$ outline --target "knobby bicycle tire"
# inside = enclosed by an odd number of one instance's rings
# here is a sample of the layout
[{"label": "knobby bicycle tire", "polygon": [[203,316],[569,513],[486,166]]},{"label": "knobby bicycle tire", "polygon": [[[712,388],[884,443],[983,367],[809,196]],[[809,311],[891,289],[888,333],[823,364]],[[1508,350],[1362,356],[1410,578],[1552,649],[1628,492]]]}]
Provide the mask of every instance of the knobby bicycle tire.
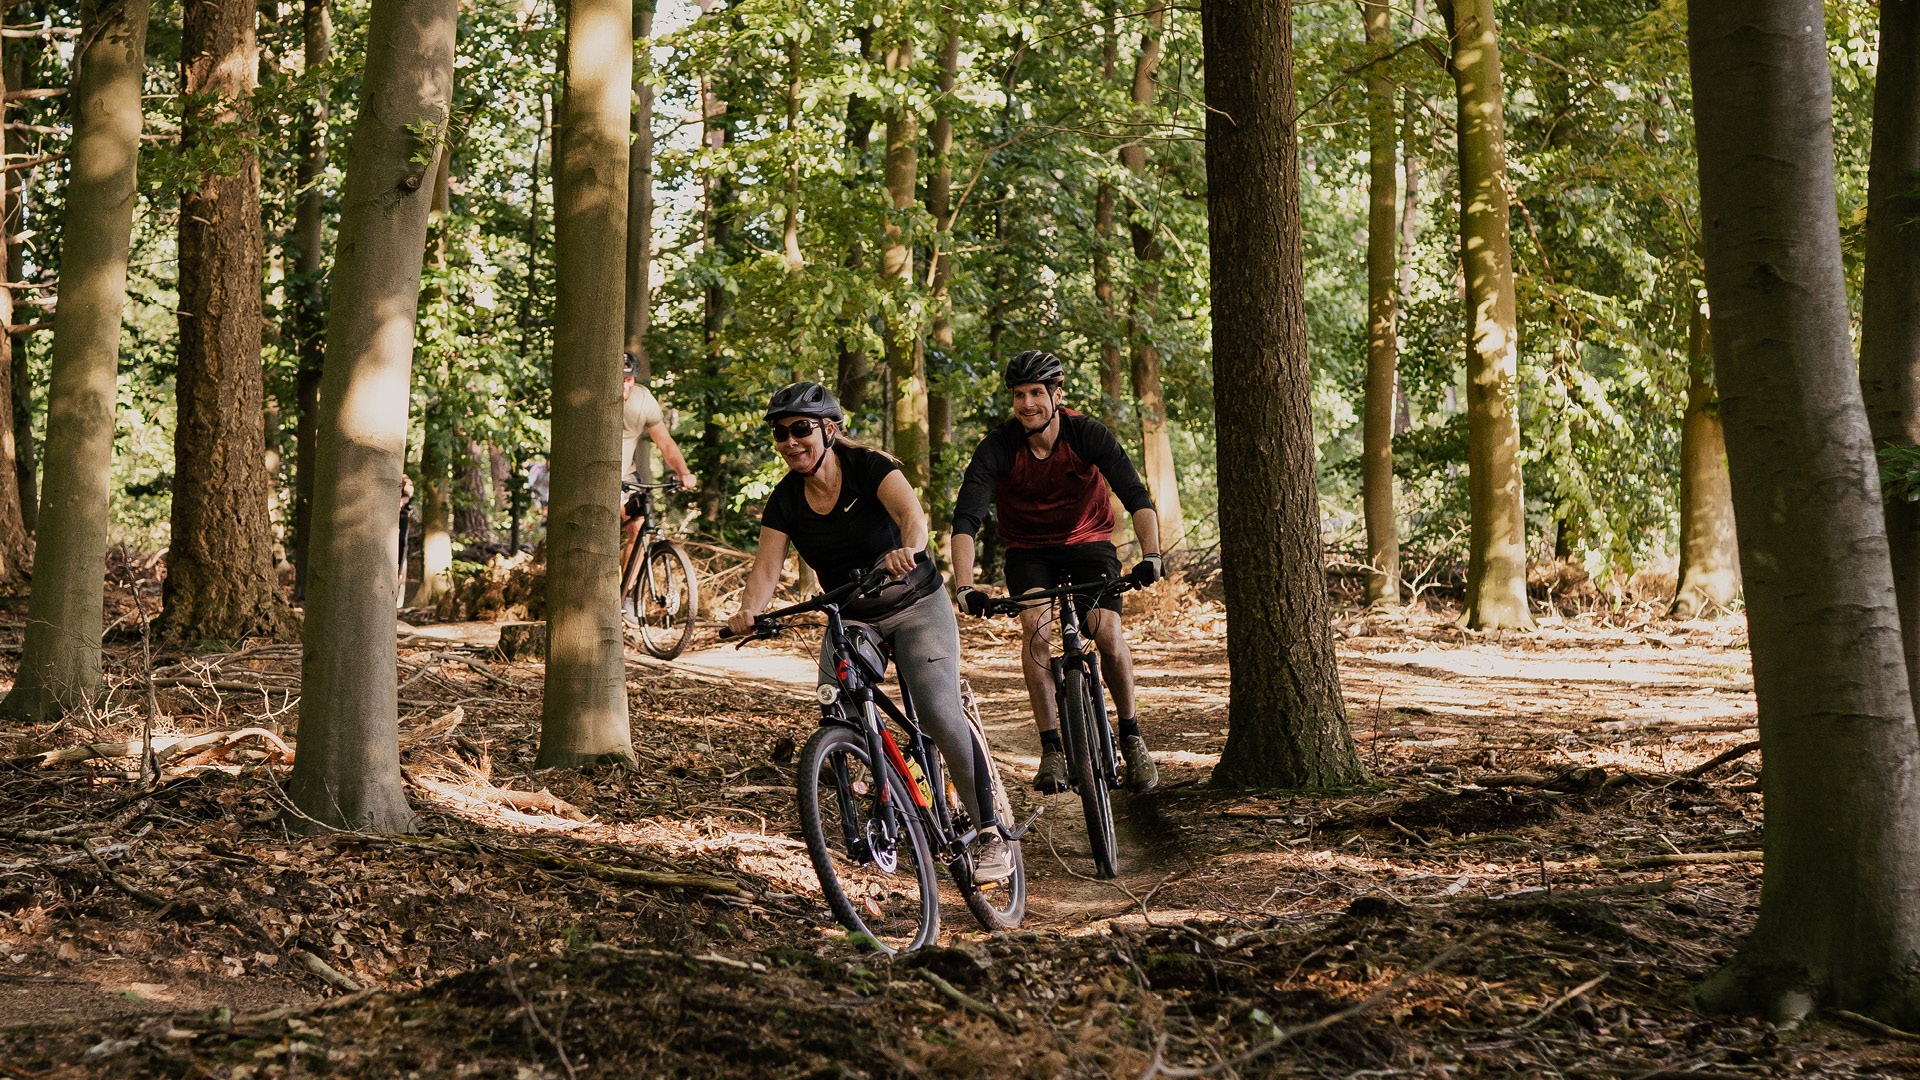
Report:
[{"label": "knobby bicycle tire", "polygon": [[[969,889],[965,895],[967,906],[984,929],[991,932],[1015,929],[1023,922],[1026,911],[1026,882],[1021,842],[1009,840],[1013,873],[1003,881]],[[993,776],[994,811],[1002,827],[1010,830],[1015,824],[1011,802],[1006,786],[1000,782],[997,764],[993,758],[975,710],[969,710],[968,719],[972,736]]]},{"label": "knobby bicycle tire", "polygon": [[691,639],[699,608],[698,584],[691,559],[684,550],[671,541],[659,541],[651,546],[635,585],[638,602],[641,642],[646,651],[659,659],[670,660],[679,656]]},{"label": "knobby bicycle tire", "polygon": [[[917,950],[934,941],[939,929],[938,871],[912,799],[890,763],[882,762],[882,774],[891,786],[893,806],[902,826],[895,848],[896,868],[889,872],[872,859],[863,860],[850,850],[848,824],[854,825],[861,838],[871,836],[872,791],[876,775],[868,758],[865,736],[853,729],[829,725],[814,733],[803,750],[798,767],[798,799],[803,835],[830,911],[848,932],[865,936],[865,943],[890,954]],[[855,810],[850,820],[843,811],[849,805]]]},{"label": "knobby bicycle tire", "polygon": [[1096,752],[1097,743],[1093,725],[1100,722],[1094,709],[1085,673],[1070,668],[1064,675],[1062,724],[1067,728],[1071,747],[1070,765],[1082,804],[1090,846],[1098,878],[1112,878],[1118,875],[1118,848],[1110,795],[1104,769],[1097,767]]}]

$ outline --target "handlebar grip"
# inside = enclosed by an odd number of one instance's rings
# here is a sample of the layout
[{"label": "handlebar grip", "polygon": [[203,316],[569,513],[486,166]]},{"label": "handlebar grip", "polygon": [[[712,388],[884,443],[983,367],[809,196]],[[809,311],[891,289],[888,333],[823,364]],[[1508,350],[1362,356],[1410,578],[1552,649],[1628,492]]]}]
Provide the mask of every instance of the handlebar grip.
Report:
[{"label": "handlebar grip", "polygon": [[718,630],[716,635],[718,640],[727,640],[735,636],[730,627],[723,625]]}]

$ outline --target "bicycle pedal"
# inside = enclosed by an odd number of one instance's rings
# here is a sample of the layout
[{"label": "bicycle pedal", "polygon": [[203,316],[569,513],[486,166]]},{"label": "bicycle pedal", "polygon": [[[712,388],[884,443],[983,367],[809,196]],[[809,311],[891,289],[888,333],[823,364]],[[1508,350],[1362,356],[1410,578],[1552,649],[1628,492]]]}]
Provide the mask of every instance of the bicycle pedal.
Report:
[{"label": "bicycle pedal", "polygon": [[1046,805],[1041,805],[1017,828],[1005,831],[1006,838],[1010,841],[1020,841],[1033,825],[1044,813],[1046,809]]}]

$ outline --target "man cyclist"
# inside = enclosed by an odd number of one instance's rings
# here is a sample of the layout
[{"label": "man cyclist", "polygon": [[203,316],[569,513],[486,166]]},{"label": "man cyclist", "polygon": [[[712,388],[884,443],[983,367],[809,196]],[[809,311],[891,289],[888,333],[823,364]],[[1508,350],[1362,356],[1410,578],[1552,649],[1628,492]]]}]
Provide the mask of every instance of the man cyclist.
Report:
[{"label": "man cyclist", "polygon": [[[644,435],[658,446],[668,470],[674,473],[685,490],[697,489],[697,479],[690,470],[665,421],[664,412],[652,393],[637,381],[638,359],[627,351],[623,355],[622,406],[622,465],[620,475],[623,479],[635,475],[639,440]],[[645,523],[639,512],[640,498],[636,493],[625,501],[622,512],[622,562],[623,566]],[[624,614],[629,621],[638,624],[638,597],[626,597]]]},{"label": "man cyclist", "polygon": [[[953,516],[952,556],[959,603],[970,614],[983,615],[988,594],[974,585],[975,535],[992,498],[997,514],[999,536],[1006,546],[1005,581],[1010,595],[1108,579],[1122,573],[1111,535],[1115,524],[1110,493],[1115,493],[1131,516],[1144,556],[1129,575],[1139,584],[1150,584],[1163,574],[1157,517],[1147,490],[1112,432],[1090,417],[1062,407],[1065,368],[1057,357],[1044,351],[1026,351],[1012,359],[1003,376],[1013,398],[1013,418],[989,432],[976,449],[966,471]],[[1114,701],[1128,789],[1141,793],[1157,785],[1157,770],[1138,727],[1131,654],[1121,628],[1119,595],[1107,594],[1087,619],[1101,657],[1102,678]],[[1022,612],[1022,668],[1043,749],[1035,789],[1054,794],[1067,788],[1068,768],[1060,735],[1050,654],[1050,607],[1038,604]]]}]

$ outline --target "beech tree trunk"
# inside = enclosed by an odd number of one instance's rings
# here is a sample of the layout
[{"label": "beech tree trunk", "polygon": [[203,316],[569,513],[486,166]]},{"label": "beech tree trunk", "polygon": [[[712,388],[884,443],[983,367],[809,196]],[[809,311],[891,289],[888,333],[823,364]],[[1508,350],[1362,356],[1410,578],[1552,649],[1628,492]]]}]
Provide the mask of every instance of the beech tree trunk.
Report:
[{"label": "beech tree trunk", "polygon": [[[423,437],[420,470],[422,576],[407,604],[414,607],[434,606],[453,589],[452,559],[455,518],[453,495],[455,462],[452,445],[461,441],[452,431],[447,405],[435,389],[431,394],[422,419]],[[443,225],[450,210],[450,147],[441,148],[434,171],[419,304],[435,315],[428,324],[430,334],[445,335],[450,325],[442,283],[448,247]],[[438,356],[440,380],[451,380],[449,361],[452,343],[443,339],[433,355]]]},{"label": "beech tree trunk", "polygon": [[881,275],[890,295],[886,310],[886,360],[891,380],[893,451],[913,489],[925,500],[928,478],[929,425],[925,360],[915,293],[914,250],[903,219],[916,203],[918,118],[906,99],[906,83],[914,60],[913,23],[904,11],[893,11],[887,30],[895,39],[884,51],[884,70],[899,83],[885,112],[887,132],[884,183],[894,212],[886,223]]},{"label": "beech tree trunk", "polygon": [[465,544],[486,546],[494,542],[491,514],[493,502],[492,482],[487,446],[461,437],[457,442],[464,452],[457,456],[457,495],[454,507],[454,532]]},{"label": "beech tree trunk", "polygon": [[0,716],[38,724],[90,700],[99,685],[117,362],[137,180],[144,53],[148,14],[147,0],[85,0],[71,103],[73,128],[47,411],[44,498],[39,522],[37,554],[25,640],[15,684],[0,706]]},{"label": "beech tree trunk", "polygon": [[1363,414],[1362,497],[1368,549],[1367,599],[1370,604],[1397,606],[1400,601],[1398,538],[1394,488],[1392,439],[1394,432],[1397,350],[1396,245],[1398,241],[1396,155],[1398,136],[1392,83],[1383,67],[1388,49],[1390,8],[1386,0],[1363,0],[1362,13],[1369,54],[1378,58],[1366,77],[1370,152],[1368,251],[1369,314],[1368,355]]},{"label": "beech tree trunk", "polygon": [[950,566],[951,500],[949,478],[935,473],[952,435],[952,399],[932,389],[935,375],[945,376],[955,343],[950,287],[953,271],[951,249],[954,216],[951,196],[953,127],[951,115],[960,43],[958,28],[949,21],[942,45],[938,80],[939,102],[930,134],[934,168],[927,185],[927,206],[935,226],[930,270],[932,325],[930,336],[932,347],[940,353],[940,371],[928,373],[928,474],[930,481],[924,495],[930,518],[930,541],[944,566]]},{"label": "beech tree trunk", "polygon": [[[1871,430],[1877,446],[1920,444],[1920,0],[1882,0],[1880,7],[1880,56],[1875,84],[1860,352],[1861,383]],[[1915,701],[1920,703],[1920,504],[1897,498],[1886,503],[1885,519],[1910,681]]]},{"label": "beech tree trunk", "polygon": [[[1160,373],[1160,352],[1154,341],[1161,286],[1155,268],[1165,255],[1153,222],[1135,218],[1130,224],[1132,244],[1141,276],[1134,302],[1140,317],[1130,320],[1132,386],[1141,428],[1144,479],[1155,504],[1159,526],[1161,551],[1170,553],[1184,546],[1184,522]],[[1156,71],[1162,56],[1161,34],[1167,5],[1157,2],[1145,11],[1145,25],[1130,92],[1136,122],[1144,122],[1157,93]],[[1143,175],[1148,167],[1144,143],[1136,141],[1120,148],[1120,160],[1132,172]]]},{"label": "beech tree trunk", "polygon": [[359,110],[353,127],[330,292],[315,477],[298,754],[287,792],[309,820],[289,820],[290,828],[332,827],[385,832],[411,831],[415,820],[405,800],[398,757],[394,566],[406,448],[411,367],[424,251],[432,193],[430,165],[447,138],[458,8],[456,0],[373,0]]},{"label": "beech tree trunk", "polygon": [[1741,595],[1741,582],[1732,492],[1727,469],[1725,437],[1716,385],[1712,379],[1710,344],[1706,315],[1697,299],[1693,300],[1689,336],[1689,393],[1682,429],[1681,465],[1680,564],[1672,615],[1684,619],[1724,609]]},{"label": "beech tree trunk", "polygon": [[1329,622],[1311,420],[1290,6],[1259,0],[1207,0],[1202,9],[1206,99],[1206,155],[1219,475],[1235,477],[1235,494],[1219,506],[1230,675],[1229,736],[1212,781],[1222,786],[1326,788],[1356,783],[1363,774],[1345,716]]},{"label": "beech tree trunk", "polygon": [[627,241],[633,33],[632,7],[628,0],[571,0],[566,10],[566,79],[556,171],[556,288],[552,406],[553,466],[548,532],[548,654],[538,765],[638,764],[630,742],[622,624],[619,606],[622,312]]},{"label": "beech tree trunk", "polygon": [[[654,15],[653,3],[635,4],[635,37],[636,41],[631,122],[632,139],[629,155],[626,255],[625,350],[638,360],[640,382],[652,379],[646,337],[650,323],[651,225],[654,211],[652,122],[654,88],[642,79]],[[636,454],[636,465],[644,480],[651,481],[651,454]]]},{"label": "beech tree trunk", "polygon": [[[34,394],[25,335],[7,335],[6,348],[10,369],[11,415],[0,415],[0,423],[10,422],[13,435],[15,476],[23,528],[31,539],[38,526],[38,458],[32,427]],[[24,242],[14,238],[24,231],[24,210],[23,187],[29,170],[17,169],[4,175],[5,216],[4,229],[7,279],[15,283],[25,280]],[[4,86],[10,89],[27,89],[29,82],[23,44],[4,51]],[[7,130],[0,142],[9,161],[24,157],[25,143],[18,133]]]},{"label": "beech tree trunk", "polygon": [[1764,877],[1756,926],[1734,957],[1698,992],[1704,1006],[1797,1020],[1818,1005],[1852,1009],[1910,1029],[1920,1018],[1920,854],[1920,733],[1916,733],[1872,439],[1854,366],[1835,196],[1830,73],[1821,0],[1690,0],[1688,7],[1707,291],[1711,302],[1712,340],[1738,528],[1766,783]]},{"label": "beech tree trunk", "polygon": [[[866,317],[860,306],[850,299],[843,305],[841,323],[849,328],[840,341],[836,367],[836,394],[851,425],[867,405],[871,363],[867,349],[855,338],[860,332],[849,325]],[[864,158],[869,148],[874,115],[871,102],[858,94],[848,94],[845,129],[848,155],[847,179],[842,182],[848,189],[857,186],[859,173],[864,172]],[[864,249],[857,236],[852,240],[844,265],[850,271],[859,271],[864,264]],[[872,31],[868,26],[854,30],[859,55],[863,62],[871,59]]]},{"label": "beech tree trunk", "polygon": [[[327,169],[328,145],[325,129],[328,113],[328,88],[321,84],[306,107],[297,139],[296,177],[299,189],[292,243],[296,250],[295,339],[299,360],[296,376],[296,479],[294,521],[295,600],[304,600],[310,535],[318,421],[318,398],[324,354],[326,295],[322,286],[324,194],[321,183]],[[328,0],[303,0],[304,69],[312,73],[325,65],[330,55],[331,13]]]},{"label": "beech tree trunk", "polygon": [[[18,469],[19,444],[12,425],[0,430],[0,583],[10,584],[22,581],[31,564],[31,541],[24,521]],[[18,231],[13,174],[8,174],[4,190],[4,203],[0,205],[0,237]],[[0,341],[12,340],[11,327],[15,323],[12,289],[0,284]],[[14,414],[12,365],[0,365],[0,417],[10,417]],[[4,127],[5,115],[4,93],[10,86],[8,65],[0,62],[0,130]],[[19,278],[8,276],[7,282],[17,282]],[[23,392],[30,393],[30,387],[23,387]]]},{"label": "beech tree trunk", "polygon": [[1516,300],[1509,233],[1509,190],[1505,154],[1501,72],[1493,0],[1440,0],[1453,45],[1451,67],[1457,90],[1458,148],[1461,195],[1461,256],[1465,271],[1469,347],[1467,355],[1470,522],[1467,604],[1460,623],[1474,629],[1521,628],[1533,625],[1527,599],[1524,500],[1519,454]]},{"label": "beech tree trunk", "polygon": [[[264,233],[261,219],[259,162],[245,142],[224,151],[222,166],[200,174],[197,187],[182,195],[179,219],[179,342],[170,537],[164,593],[163,633],[173,640],[289,639],[297,635],[297,622],[277,583],[270,530],[261,355]],[[255,34],[256,0],[197,0],[184,6],[182,30],[183,152],[234,139],[234,131],[251,127],[259,58]]]}]

